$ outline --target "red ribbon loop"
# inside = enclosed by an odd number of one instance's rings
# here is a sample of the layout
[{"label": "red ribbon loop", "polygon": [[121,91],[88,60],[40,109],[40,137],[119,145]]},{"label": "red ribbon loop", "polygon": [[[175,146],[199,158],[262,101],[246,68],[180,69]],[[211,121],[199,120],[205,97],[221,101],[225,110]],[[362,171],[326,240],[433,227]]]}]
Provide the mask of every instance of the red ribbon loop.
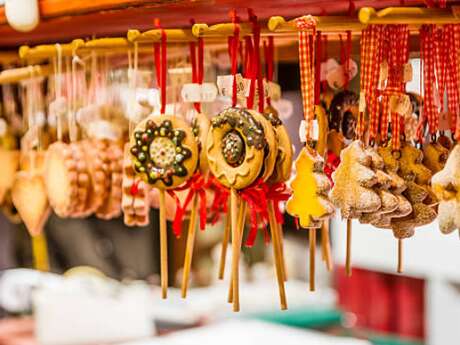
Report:
[{"label": "red ribbon loop", "polygon": [[268,190],[266,196],[268,200],[273,202],[276,220],[278,224],[284,224],[284,220],[283,213],[280,207],[280,202],[286,201],[290,198],[290,193],[288,192],[286,184],[283,182],[278,182],[280,183],[275,183],[268,186]]},{"label": "red ribbon loop", "polygon": [[266,228],[268,223],[268,202],[266,196],[268,192],[268,186],[262,179],[258,179],[252,186],[246,188],[239,192],[240,196],[248,205],[250,213],[250,229],[246,241],[245,246],[249,247],[253,246],[256,238],[259,226],[258,225],[259,218],[263,224],[264,236],[266,244],[269,240],[268,232]]},{"label": "red ribbon loop", "polygon": [[230,194],[228,189],[221,184],[215,177],[211,175],[208,179],[207,184],[206,182],[206,187],[214,191],[214,198],[211,205],[211,224],[216,224],[219,220],[221,214],[227,213],[228,206],[228,199]]},{"label": "red ribbon loop", "polygon": [[189,190],[182,206],[181,207],[180,202],[178,208],[176,203],[176,212],[175,217],[173,223],[173,231],[176,237],[180,237],[182,230],[182,223],[188,206],[192,200],[194,196],[199,198],[199,205],[200,227],[201,230],[204,230],[206,225],[207,210],[206,209],[206,193],[205,189],[206,185],[204,177],[198,172],[182,186],[174,190],[177,191]]},{"label": "red ribbon loop", "polygon": [[161,28],[160,24],[159,19],[155,19],[155,26],[161,30],[161,42],[154,43],[154,51],[155,65],[157,80],[158,87],[160,87],[161,97],[161,114],[165,114],[166,102],[166,83],[167,61],[167,39],[166,32]]}]

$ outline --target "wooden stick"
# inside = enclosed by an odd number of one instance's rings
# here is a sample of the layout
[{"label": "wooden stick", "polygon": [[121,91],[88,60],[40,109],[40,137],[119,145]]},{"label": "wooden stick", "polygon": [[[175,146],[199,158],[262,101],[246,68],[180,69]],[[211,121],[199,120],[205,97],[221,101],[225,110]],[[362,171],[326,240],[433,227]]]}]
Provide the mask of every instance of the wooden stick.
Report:
[{"label": "wooden stick", "polygon": [[326,266],[328,271],[332,271],[333,267],[330,242],[329,225],[330,227],[329,219],[326,219],[323,223],[321,230],[322,239],[323,256],[326,263]]},{"label": "wooden stick", "polygon": [[347,233],[346,252],[346,273],[348,277],[350,277],[352,273],[351,266],[351,251],[352,231],[352,219],[350,218],[348,219],[347,220]]},{"label": "wooden stick", "polygon": [[231,221],[229,214],[226,215],[225,224],[223,238],[222,243],[220,261],[219,268],[218,279],[222,280],[224,278],[225,270],[226,259],[228,243],[230,237]]},{"label": "wooden stick", "polygon": [[34,268],[37,270],[46,272],[49,271],[49,260],[48,255],[47,244],[45,235],[41,231],[41,233],[32,237],[32,248],[33,254]]},{"label": "wooden stick", "polygon": [[188,234],[186,246],[185,256],[183,269],[182,284],[181,294],[182,298],[186,298],[188,286],[193,254],[195,240],[196,234],[196,220],[198,205],[198,199],[195,193],[192,199],[192,206],[190,219],[189,221]]},{"label": "wooden stick", "polygon": [[[238,223],[239,239],[239,243],[238,245],[241,250],[244,231],[245,222],[246,218],[246,209],[247,203],[243,200],[241,200],[241,204],[239,209],[238,210]],[[231,274],[229,287],[228,300],[229,303],[233,303],[233,274]]]},{"label": "wooden stick", "polygon": [[288,281],[286,264],[284,253],[284,235],[283,228],[282,224],[281,224],[277,222],[278,223],[276,223],[280,241],[279,242],[281,258],[282,266],[282,273],[283,279],[286,283],[287,279]]},{"label": "wooden stick", "polygon": [[316,233],[317,229],[315,228],[310,228],[309,231],[309,252],[310,270],[310,274],[309,283],[310,291],[315,291],[315,265],[316,243]]},{"label": "wooden stick", "polygon": [[270,227],[273,244],[273,248],[275,267],[277,279],[280,298],[281,309],[286,311],[287,307],[286,295],[284,283],[283,268],[284,263],[282,261],[281,254],[281,250],[278,226],[276,220],[273,203],[269,201],[268,206],[268,210]]},{"label": "wooden stick", "polygon": [[236,190],[232,188],[231,191],[231,208],[231,222],[232,244],[232,279],[233,307],[233,311],[237,312],[240,310],[239,299],[239,258],[241,249],[239,245],[239,241],[238,216],[237,212],[238,208],[238,202],[239,198]]},{"label": "wooden stick", "polygon": [[399,273],[403,273],[403,240],[399,238],[398,241],[398,261],[397,272]]},{"label": "wooden stick", "polygon": [[168,254],[167,231],[166,206],[165,197],[165,190],[159,189],[160,216],[160,260],[161,272],[160,270],[161,278],[162,297],[163,299],[167,298],[168,278]]}]

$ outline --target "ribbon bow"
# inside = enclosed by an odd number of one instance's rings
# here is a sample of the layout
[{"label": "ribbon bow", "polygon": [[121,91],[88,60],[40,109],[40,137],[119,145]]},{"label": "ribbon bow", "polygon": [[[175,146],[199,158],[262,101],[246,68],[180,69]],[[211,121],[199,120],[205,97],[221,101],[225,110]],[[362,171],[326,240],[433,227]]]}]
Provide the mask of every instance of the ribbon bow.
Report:
[{"label": "ribbon bow", "polygon": [[176,212],[172,227],[174,233],[176,237],[180,237],[182,230],[182,223],[188,206],[192,200],[195,195],[199,198],[200,229],[203,230],[205,229],[206,221],[206,185],[204,177],[198,171],[184,185],[174,190],[177,191],[182,191],[188,189],[187,195],[182,206],[178,203],[178,199],[176,195],[172,196],[176,199]]},{"label": "ribbon bow", "polygon": [[283,213],[280,208],[280,202],[289,200],[290,195],[287,189],[287,185],[283,182],[278,182],[280,183],[275,183],[268,186],[267,196],[266,196],[268,200],[273,202],[274,206],[275,217],[278,224],[283,224],[284,220]]},{"label": "ribbon bow", "polygon": [[250,228],[249,233],[247,237],[245,245],[248,247],[253,247],[257,234],[258,228],[258,221],[259,216],[263,224],[265,243],[269,242],[269,236],[266,227],[269,219],[267,210],[268,206],[267,196],[268,192],[268,185],[261,179],[259,179],[251,186],[240,191],[239,193],[242,199],[247,202],[250,212]]},{"label": "ribbon bow", "polygon": [[228,204],[229,190],[225,187],[211,174],[206,184],[206,187],[214,191],[214,198],[211,205],[211,224],[216,224],[219,220],[221,214],[227,213]]},{"label": "ribbon bow", "polygon": [[297,28],[302,31],[311,29],[315,29],[317,24],[317,19],[310,15],[306,15],[295,19],[294,21],[296,25]]}]

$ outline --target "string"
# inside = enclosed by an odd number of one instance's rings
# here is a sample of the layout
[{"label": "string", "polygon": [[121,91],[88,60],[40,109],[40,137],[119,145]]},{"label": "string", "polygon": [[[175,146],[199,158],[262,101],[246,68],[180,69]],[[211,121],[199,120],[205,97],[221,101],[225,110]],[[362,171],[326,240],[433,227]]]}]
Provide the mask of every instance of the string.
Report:
[{"label": "string", "polygon": [[[61,98],[61,94],[62,74],[62,49],[61,45],[58,43],[55,45],[57,54],[55,68],[55,96],[56,100],[60,99]],[[55,115],[56,115],[57,137],[58,141],[62,141],[62,122],[61,115],[58,111]]]},{"label": "string", "polygon": [[[203,83],[204,71],[204,42],[202,37],[199,37],[197,43],[193,42],[195,41],[190,42],[189,46],[190,54],[190,59],[192,71],[192,83],[201,84]],[[201,104],[195,101],[194,106],[197,112],[200,113],[201,111]],[[194,24],[194,20],[192,20],[192,24]]]}]

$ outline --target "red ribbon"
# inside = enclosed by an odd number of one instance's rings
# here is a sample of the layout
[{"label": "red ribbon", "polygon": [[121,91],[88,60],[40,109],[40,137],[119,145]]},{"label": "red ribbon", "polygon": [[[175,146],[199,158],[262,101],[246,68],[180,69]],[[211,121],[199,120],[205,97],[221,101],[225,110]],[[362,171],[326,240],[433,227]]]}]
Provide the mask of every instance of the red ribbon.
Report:
[{"label": "red ribbon", "polygon": [[231,72],[233,76],[232,99],[232,106],[235,107],[237,103],[237,86],[236,77],[238,65],[239,42],[240,28],[239,23],[238,25],[239,19],[234,9],[230,14],[232,21],[234,25],[234,34],[228,38],[228,45],[231,62]]},{"label": "red ribbon", "polygon": [[158,87],[160,87],[161,93],[161,114],[165,114],[166,100],[166,81],[167,59],[167,48],[166,43],[167,39],[166,32],[161,28],[160,24],[159,19],[155,19],[155,26],[161,30],[161,42],[154,43],[154,51],[155,65],[157,80]]},{"label": "red ribbon", "polygon": [[[274,61],[274,37],[269,35],[268,40],[268,44],[266,40],[265,42],[264,40],[264,51],[266,70],[266,80],[269,82],[273,81]],[[271,98],[267,96],[266,100],[267,104],[271,106]]]},{"label": "red ribbon", "polygon": [[[190,57],[192,72],[192,83],[202,84],[204,76],[204,42],[202,37],[199,37],[197,42],[198,44],[198,54],[197,51],[197,46],[196,42],[190,42],[189,49],[190,47]],[[197,112],[201,112],[201,104],[197,102],[193,104]],[[194,24],[194,20],[192,20],[192,24]]]},{"label": "red ribbon", "polygon": [[210,175],[206,184],[206,187],[214,191],[214,198],[211,204],[211,224],[216,224],[219,220],[221,214],[227,213],[228,206],[228,199],[230,194],[228,189],[221,184],[213,175]]},{"label": "red ribbon", "polygon": [[267,243],[269,239],[268,233],[266,227],[268,223],[268,201],[266,197],[268,190],[268,186],[262,179],[258,179],[253,185],[242,190],[238,193],[241,197],[248,205],[250,213],[250,229],[245,244],[248,247],[253,247],[257,234],[259,217],[263,225],[265,242]]},{"label": "red ribbon", "polygon": [[320,30],[317,33],[316,45],[315,70],[315,96],[314,94],[315,101],[315,105],[319,105],[320,104],[321,82],[321,69],[322,47],[322,41],[321,37],[322,37]]},{"label": "red ribbon", "polygon": [[267,196],[266,196],[268,200],[273,202],[276,220],[278,224],[284,224],[284,220],[283,213],[280,207],[280,202],[286,201],[290,198],[290,193],[288,192],[286,184],[283,182],[278,182],[280,183],[275,183],[268,186]]},{"label": "red ribbon", "polygon": [[176,207],[176,212],[175,217],[173,223],[173,231],[176,237],[180,237],[182,230],[182,223],[188,206],[192,200],[194,196],[199,198],[200,229],[204,231],[206,224],[206,211],[206,188],[205,178],[198,172],[182,186],[175,189],[175,191],[189,190],[182,206]]}]

